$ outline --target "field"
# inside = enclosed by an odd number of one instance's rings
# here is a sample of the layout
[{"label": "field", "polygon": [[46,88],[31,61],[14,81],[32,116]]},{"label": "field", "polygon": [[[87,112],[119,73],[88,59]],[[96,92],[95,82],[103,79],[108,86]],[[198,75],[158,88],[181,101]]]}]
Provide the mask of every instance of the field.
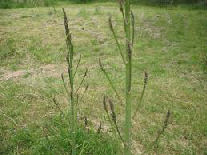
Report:
[{"label": "field", "polygon": [[[111,153],[114,147],[120,149],[116,141],[117,137],[112,136],[102,105],[104,95],[110,96],[114,102],[119,126],[122,127],[124,109],[117,99],[108,82],[101,71],[98,62],[100,58],[121,95],[124,94],[124,67],[121,62],[121,58],[108,25],[108,17],[112,15],[112,20],[119,38],[124,43],[124,38],[122,17],[116,3],[105,3],[79,4],[62,5],[54,8],[49,7],[10,9],[0,9],[0,154],[69,154],[63,133],[67,137],[67,130],[60,119],[61,112],[68,111],[68,105],[61,77],[61,73],[67,74],[66,51],[62,7],[64,7],[69,18],[69,26],[72,32],[75,54],[74,58],[77,62],[81,53],[82,59],[78,73],[77,84],[80,81],[87,67],[89,71],[84,84],[80,89],[81,100],[79,102],[80,115],[88,118],[91,130],[96,130],[101,120],[102,126],[101,136],[105,138],[102,143],[93,131],[84,137],[91,144],[86,145],[94,148],[87,148],[95,151],[105,147],[105,152],[99,153],[93,152],[94,155],[111,155],[120,153]],[[139,154],[146,151],[150,154],[173,155],[207,155],[207,48],[207,12],[202,10],[195,10],[179,7],[162,8],[156,7],[132,5],[135,18],[135,41],[133,57],[133,107],[135,107],[142,91],[144,75],[144,71],[148,72],[149,80],[143,102],[139,106],[138,114],[133,121],[133,154]],[[151,144],[155,139],[159,131],[162,127],[165,116],[169,109],[171,113],[170,122],[165,132],[161,137],[157,148],[151,148]],[[58,106],[53,103],[54,96],[58,102]],[[88,84],[89,88],[85,94],[84,90]],[[60,130],[62,135],[58,136]]]}]

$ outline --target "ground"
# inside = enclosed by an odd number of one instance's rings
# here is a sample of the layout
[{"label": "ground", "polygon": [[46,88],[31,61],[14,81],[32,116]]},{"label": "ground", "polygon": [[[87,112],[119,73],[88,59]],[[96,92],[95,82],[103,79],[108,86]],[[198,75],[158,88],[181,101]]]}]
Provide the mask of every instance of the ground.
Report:
[{"label": "ground", "polygon": [[[15,125],[15,130],[30,127],[37,128],[43,122],[57,115],[59,111],[52,102],[52,97],[56,98],[62,110],[66,111],[68,107],[65,93],[61,79],[61,72],[67,77],[66,50],[63,21],[62,7],[64,7],[69,18],[69,27],[71,28],[75,52],[74,58],[77,63],[80,54],[82,57],[76,83],[80,82],[86,68],[90,70],[86,80],[79,92],[83,96],[79,104],[80,114],[89,118],[95,129],[101,120],[104,127],[108,128],[102,103],[104,95],[110,96],[115,104],[119,126],[121,127],[124,119],[122,106],[101,71],[98,62],[99,57],[122,97],[124,93],[124,68],[108,25],[108,17],[112,15],[112,20],[119,38],[123,44],[124,42],[122,18],[117,5],[113,3],[95,3],[84,5],[73,4],[49,8],[0,9],[0,111],[0,146],[0,152],[8,152],[8,148],[14,133],[10,131]],[[148,72],[149,80],[143,102],[139,106],[139,111],[133,122],[133,151],[137,154],[144,151],[155,152],[150,147],[162,126],[167,110],[171,111],[170,122],[165,132],[161,137],[156,152],[163,155],[170,154],[199,154],[207,154],[207,79],[206,69],[207,61],[207,19],[207,12],[202,10],[193,10],[186,8],[163,8],[133,5],[133,10],[135,17],[135,42],[133,56],[133,107],[137,106],[143,85],[144,71]],[[16,154],[31,154],[29,146],[25,152],[25,146],[17,140],[10,153],[16,151]],[[84,87],[89,86],[88,92],[84,93]]]}]

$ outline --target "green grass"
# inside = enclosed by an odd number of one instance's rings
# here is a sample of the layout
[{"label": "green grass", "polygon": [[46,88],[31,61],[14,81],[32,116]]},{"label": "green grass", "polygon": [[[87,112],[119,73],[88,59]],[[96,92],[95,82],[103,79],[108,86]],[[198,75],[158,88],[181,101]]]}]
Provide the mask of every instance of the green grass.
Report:
[{"label": "green grass", "polygon": [[[144,77],[142,73],[146,70],[149,74],[149,81],[143,102],[139,107],[138,115],[133,122],[133,144],[134,152],[142,152],[148,148],[157,135],[157,131],[161,128],[165,115],[169,108],[172,112],[170,123],[165,133],[161,138],[157,152],[161,154],[206,154],[207,136],[207,116],[206,112],[207,90],[206,70],[207,34],[207,12],[200,10],[190,10],[185,8],[175,7],[169,9],[132,5],[136,20],[135,27],[136,36],[134,48],[133,71],[133,107],[136,107],[136,102],[140,96]],[[0,152],[4,154],[38,154],[42,152],[50,154],[49,148],[53,148],[53,152],[59,154],[67,154],[70,149],[66,143],[70,138],[66,131],[60,131],[68,129],[68,125],[58,125],[59,119],[59,112],[53,103],[51,97],[56,96],[62,110],[66,112],[67,104],[60,76],[61,73],[66,71],[67,65],[65,59],[66,47],[64,39],[63,14],[62,16],[61,6],[56,8],[57,12],[50,8],[14,9],[0,10],[0,108],[0,122],[1,126],[0,133]],[[89,85],[89,89],[80,102],[81,114],[88,117],[91,122],[90,126],[95,130],[101,120],[103,125],[105,134],[101,137],[93,132],[88,134],[81,127],[80,134],[81,147],[86,140],[89,144],[85,151],[93,150],[95,146],[92,140],[94,139],[100,152],[95,154],[104,154],[100,148],[106,148],[105,154],[109,155],[109,151],[117,151],[118,146],[116,141],[108,140],[110,136],[109,125],[105,118],[102,105],[103,94],[108,94],[114,101],[119,125],[122,131],[123,114],[124,109],[119,103],[104,76],[99,69],[98,61],[99,57],[112,78],[120,93],[124,95],[124,66],[120,65],[122,61],[107,23],[109,15],[113,15],[113,20],[118,37],[124,42],[121,17],[116,3],[96,3],[84,5],[74,4],[65,6],[73,36],[73,41],[75,48],[74,58],[76,62],[82,53],[82,61],[79,69],[77,82],[79,83],[86,67],[90,70],[86,81]],[[47,132],[51,139],[47,141]],[[52,128],[57,128],[56,135]],[[43,131],[45,128],[53,131]],[[102,139],[106,143],[101,143]],[[151,150],[150,154],[156,150]],[[51,127],[47,128],[45,124]]]},{"label": "green grass", "polygon": [[[20,154],[65,154],[70,154],[71,150],[71,146],[69,145],[72,139],[72,134],[69,133],[71,127],[69,123],[67,113],[61,114],[52,102],[49,95],[55,94],[59,94],[58,90],[47,89],[43,90],[35,91],[36,94],[31,94],[35,92],[33,92],[32,88],[26,85],[21,84],[17,84],[11,81],[6,83],[2,83],[0,90],[5,93],[1,93],[1,98],[0,102],[3,109],[1,109],[1,116],[0,121],[5,123],[1,125],[0,132],[0,154],[11,154],[15,153]],[[89,130],[84,128],[82,121],[81,124],[76,133],[77,151],[79,155],[81,151],[82,154],[99,155],[112,155],[118,153],[120,147],[117,141],[112,137],[108,135],[102,134],[98,134],[92,129]],[[37,103],[40,104],[45,104],[40,107]],[[49,110],[49,113],[44,113]]]},{"label": "green grass", "polygon": [[19,0],[21,1],[17,0],[2,0],[4,1],[0,1],[0,8],[6,9],[13,8],[30,8],[34,7],[47,6],[52,6],[58,3],[58,1],[56,0]]}]

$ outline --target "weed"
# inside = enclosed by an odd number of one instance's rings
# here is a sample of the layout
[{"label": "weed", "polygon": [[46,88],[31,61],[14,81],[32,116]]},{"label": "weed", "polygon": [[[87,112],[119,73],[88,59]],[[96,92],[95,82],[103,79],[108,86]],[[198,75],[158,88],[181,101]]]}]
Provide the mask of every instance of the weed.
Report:
[{"label": "weed", "polygon": [[68,52],[66,58],[68,66],[68,73],[70,90],[67,88],[63,74],[61,75],[63,83],[68,96],[68,100],[70,103],[70,111],[71,115],[70,119],[72,128],[71,127],[72,137],[72,143],[71,141],[72,149],[72,155],[76,155],[77,146],[76,142],[77,126],[77,108],[79,97],[78,93],[80,88],[82,85],[83,84],[88,72],[88,70],[87,68],[80,83],[75,90],[75,83],[74,83],[77,71],[79,69],[79,65],[81,60],[81,55],[76,65],[76,67],[74,67],[74,62],[73,58],[74,54],[74,48],[72,42],[72,38],[70,30],[68,24],[68,18],[63,8],[64,18],[64,23],[66,38],[66,43]]}]

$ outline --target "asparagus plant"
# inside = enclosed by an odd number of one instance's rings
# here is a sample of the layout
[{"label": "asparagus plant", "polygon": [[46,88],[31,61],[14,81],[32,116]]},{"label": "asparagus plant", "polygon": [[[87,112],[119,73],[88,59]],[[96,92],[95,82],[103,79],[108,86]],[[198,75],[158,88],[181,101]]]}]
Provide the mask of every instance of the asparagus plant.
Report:
[{"label": "asparagus plant", "polygon": [[[122,51],[121,46],[119,42],[112,23],[111,17],[109,17],[109,26],[114,38],[125,67],[125,117],[123,138],[117,124],[117,120],[116,115],[114,108],[113,102],[109,99],[107,99],[105,95],[104,98],[104,102],[103,100],[104,109],[106,113],[110,123],[114,129],[115,129],[124,145],[124,155],[130,155],[132,154],[131,149],[132,121],[135,117],[138,111],[139,106],[142,102],[147,84],[148,82],[148,73],[144,71],[144,83],[141,95],[136,106],[133,116],[132,113],[132,97],[131,93],[132,83],[132,55],[134,40],[134,36],[135,22],[133,13],[130,6],[130,0],[118,0],[119,2],[120,10],[122,14],[124,23],[125,41],[125,52]],[[122,103],[122,100],[117,90],[117,89],[113,83],[112,80],[102,64],[100,58],[99,60],[99,64],[101,69],[113,90],[121,103]],[[151,145],[152,146],[157,145],[160,138],[162,134],[163,134],[169,123],[170,111],[168,110],[162,129],[158,133],[157,137]],[[109,112],[107,105],[107,100],[110,107],[111,113],[110,111],[111,115],[110,117]],[[142,153],[145,154],[147,150],[146,151]]]},{"label": "asparagus plant", "polygon": [[[68,50],[66,58],[68,66],[68,70],[69,86],[69,90],[66,82],[67,81],[65,81],[63,73],[61,75],[64,87],[68,96],[68,101],[70,104],[70,110],[69,108],[71,126],[72,140],[71,144],[72,148],[72,155],[76,155],[77,154],[76,147],[76,142],[77,124],[78,120],[77,119],[77,107],[79,96],[78,97],[78,92],[83,84],[88,72],[88,69],[86,69],[86,70],[81,81],[79,85],[75,90],[74,86],[75,82],[75,78],[81,59],[81,54],[75,67],[74,66],[74,56],[73,58],[74,52],[74,48],[72,42],[72,38],[70,30],[68,24],[68,19],[65,11],[63,8],[64,20],[64,25],[66,38],[67,52]],[[85,90],[87,90],[88,86],[87,86]]]},{"label": "asparagus plant", "polygon": [[[134,16],[130,6],[130,0],[118,0],[120,8],[120,10],[122,14],[124,23],[125,43],[125,53],[121,48],[121,46],[119,42],[112,23],[111,16],[109,19],[109,26],[116,43],[117,46],[125,67],[125,116],[124,131],[123,138],[118,128],[115,117],[116,116],[114,110],[111,108],[111,114],[110,122],[114,122],[113,123],[118,134],[124,145],[124,155],[131,155],[131,142],[132,114],[132,101],[131,97],[132,77],[132,52],[134,40]],[[100,60],[99,61],[100,67],[106,77],[119,100],[121,100],[121,98],[116,88],[108,74],[104,68]],[[141,95],[141,99],[139,101],[141,102],[143,97],[147,82],[147,77],[148,79],[147,73],[145,73],[144,88]],[[105,100],[104,102],[104,108],[106,112],[108,114],[108,110],[107,111]],[[112,107],[112,101],[111,103],[109,99],[109,103],[110,107]],[[136,114],[137,109],[134,114],[134,117]]]},{"label": "asparagus plant", "polygon": [[[134,40],[134,17],[130,7],[130,0],[119,0],[120,10],[122,14],[124,23],[125,41],[125,52],[122,51],[120,44],[117,38],[117,36],[114,30],[111,18],[110,16],[109,21],[109,26],[111,30],[120,54],[122,58],[123,62],[125,66],[125,116],[124,135],[123,139],[124,147],[124,154],[126,155],[130,155],[131,153],[131,137],[132,119],[131,115],[132,115],[131,109],[132,111],[131,104],[131,93],[132,73],[132,48]],[[103,72],[108,80],[113,89],[118,97],[120,100],[120,98],[116,89],[104,68],[100,60],[100,67]],[[114,123],[115,125],[116,123],[113,117],[114,115],[113,110],[112,113],[112,119]],[[117,132],[119,131],[117,128]]]},{"label": "asparagus plant", "polygon": [[[125,119],[124,138],[124,143],[125,141],[124,150],[124,154],[126,155],[130,155],[131,153],[131,125],[132,127],[131,118],[131,90],[132,72],[132,49],[131,30],[131,25],[130,14],[131,10],[130,5],[130,0],[125,0],[124,5],[125,9],[124,14],[124,22],[125,28],[124,26],[125,31],[126,49],[126,73],[125,78],[126,82],[125,87],[125,109]],[[122,2],[120,1],[121,2],[120,4],[122,5]]]}]

